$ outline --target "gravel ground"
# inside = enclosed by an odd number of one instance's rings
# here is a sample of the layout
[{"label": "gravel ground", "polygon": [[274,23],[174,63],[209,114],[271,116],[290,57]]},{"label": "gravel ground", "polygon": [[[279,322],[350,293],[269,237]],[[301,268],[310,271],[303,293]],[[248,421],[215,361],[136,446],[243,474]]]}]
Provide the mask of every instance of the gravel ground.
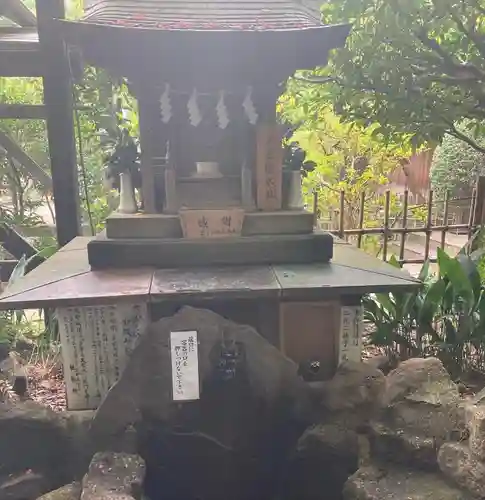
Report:
[{"label": "gravel ground", "polygon": [[29,388],[28,397],[31,399],[48,407],[55,411],[61,411],[66,410],[66,398],[64,377],[61,370],[45,376],[43,368],[33,366],[29,368]]}]

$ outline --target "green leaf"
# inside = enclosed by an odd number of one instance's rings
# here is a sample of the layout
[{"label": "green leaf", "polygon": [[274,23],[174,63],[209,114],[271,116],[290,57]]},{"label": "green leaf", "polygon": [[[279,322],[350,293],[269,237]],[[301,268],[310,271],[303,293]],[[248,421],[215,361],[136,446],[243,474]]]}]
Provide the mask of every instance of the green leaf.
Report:
[{"label": "green leaf", "polygon": [[425,261],[419,273],[418,278],[420,281],[424,282],[428,279],[430,272],[430,263],[429,259]]},{"label": "green leaf", "polygon": [[478,297],[481,289],[481,279],[476,262],[471,257],[467,255],[459,254],[456,258],[463,270],[463,271],[471,286],[475,296]]},{"label": "green leaf", "polygon": [[402,266],[399,262],[395,255],[393,254],[389,257],[388,264],[392,265],[394,267],[398,268],[402,268]]},{"label": "green leaf", "polygon": [[389,316],[394,316],[396,312],[396,306],[391,297],[389,294],[376,294],[376,301],[382,309],[383,308],[384,308]]},{"label": "green leaf", "polygon": [[28,260],[24,254],[18,261],[15,267],[12,272],[8,282],[7,285],[6,290],[8,290],[8,287],[11,286],[18,281],[18,279],[24,276],[25,275],[27,266],[29,262],[29,258]]},{"label": "green leaf", "polygon": [[453,259],[449,257],[440,259],[438,254],[438,259],[440,266],[440,273],[449,280],[452,290],[453,299],[455,302],[459,298],[463,299],[467,311],[471,311],[475,302],[474,292],[471,281],[465,273],[458,259]]},{"label": "green leaf", "polygon": [[429,287],[424,294],[424,299],[418,313],[418,325],[422,325],[424,324],[430,326],[435,319],[439,311],[445,291],[446,285],[445,281],[439,278],[433,283]]}]

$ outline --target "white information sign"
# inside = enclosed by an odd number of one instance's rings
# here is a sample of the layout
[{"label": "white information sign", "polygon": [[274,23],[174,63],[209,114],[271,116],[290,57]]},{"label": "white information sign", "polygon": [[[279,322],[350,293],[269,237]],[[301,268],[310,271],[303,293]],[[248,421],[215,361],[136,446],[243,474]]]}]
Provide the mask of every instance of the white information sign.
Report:
[{"label": "white information sign", "polygon": [[170,339],[171,351],[172,374],[173,392],[173,401],[183,401],[198,400],[200,397],[198,356],[197,331],[177,331],[171,333]]},{"label": "white information sign", "polygon": [[363,310],[362,306],[343,306],[341,309],[341,320],[339,342],[339,364],[347,360],[361,362],[362,348],[363,318]]}]

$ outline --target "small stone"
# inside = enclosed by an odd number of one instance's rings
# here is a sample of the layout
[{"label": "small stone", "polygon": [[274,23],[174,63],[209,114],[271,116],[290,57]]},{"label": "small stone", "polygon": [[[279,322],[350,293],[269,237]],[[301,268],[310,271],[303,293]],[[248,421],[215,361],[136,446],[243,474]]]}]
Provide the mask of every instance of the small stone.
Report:
[{"label": "small stone", "polygon": [[340,415],[345,414],[348,421],[355,421],[354,426],[359,425],[373,416],[378,408],[385,386],[385,377],[381,371],[374,367],[365,363],[360,363],[347,361],[340,365],[335,375],[331,380],[324,382],[318,382],[311,384],[315,395],[320,395],[320,416],[327,420],[332,420],[330,414],[340,420]]},{"label": "small stone", "polygon": [[485,406],[480,406],[473,411],[469,423],[470,436],[469,441],[470,448],[473,454],[475,454],[481,460],[485,460]]},{"label": "small stone", "polygon": [[364,362],[369,365],[381,371],[385,374],[388,374],[391,369],[394,368],[392,360],[388,356],[379,354],[380,355],[375,355],[365,360]]},{"label": "small stone", "polygon": [[47,390],[52,390],[53,386],[54,388],[55,383],[54,381],[47,379],[46,380],[42,380],[39,384],[40,387]]},{"label": "small stone", "polygon": [[[284,489],[287,495],[285,498],[301,498],[311,500],[319,498],[331,498],[338,497],[348,476],[356,471],[358,467],[359,445],[359,437],[355,431],[336,424],[326,424],[324,425],[317,425],[305,431],[298,442],[296,451],[289,466],[287,477],[288,484]],[[291,489],[291,495],[287,494]]]},{"label": "small stone", "polygon": [[337,424],[320,424],[306,430],[298,442],[297,447],[297,453],[303,456],[320,456],[325,455],[327,459],[344,458],[356,463],[355,458],[358,454],[358,444],[357,433],[350,429],[342,427]]},{"label": "small stone", "polygon": [[425,401],[431,404],[438,404],[442,405],[447,403],[456,401],[460,397],[456,384],[453,383],[448,373],[439,359],[430,357],[432,358],[413,358],[405,361],[401,364],[387,376],[386,383],[386,391],[382,402],[384,407],[388,407],[395,403],[406,399],[409,400]]},{"label": "small stone", "polygon": [[81,493],[81,484],[78,482],[73,482],[62,487],[45,494],[36,500],[79,500]]},{"label": "small stone", "polygon": [[485,498],[485,463],[481,462],[473,455],[468,447],[459,443],[451,442],[445,444],[440,448],[438,456],[438,461],[441,471],[458,485],[479,498]]},{"label": "small stone", "polygon": [[449,485],[437,474],[418,471],[410,471],[397,468],[385,469],[374,467],[366,467],[360,469],[347,480],[343,492],[343,500],[471,500],[470,496],[456,488]]},{"label": "small stone", "polygon": [[82,482],[82,487],[81,500],[139,500],[142,491],[143,483],[145,476],[145,463],[143,459],[137,455],[132,455],[124,453],[106,452],[100,452],[95,454],[90,464],[89,469]]},{"label": "small stone", "polygon": [[465,407],[459,396],[459,391],[440,361],[435,358],[411,359],[404,362],[386,377],[386,390],[383,396],[382,403],[381,419],[386,426],[392,429],[401,430],[404,434],[420,436],[435,439],[437,448],[447,440],[457,440],[466,427]]},{"label": "small stone", "polygon": [[423,436],[419,436],[413,433],[407,433],[403,431],[392,429],[378,422],[373,422],[370,427],[370,432],[371,454],[383,461],[387,461],[409,466],[414,467],[418,466],[422,469],[431,471],[437,469],[437,448],[436,441],[433,437]]}]

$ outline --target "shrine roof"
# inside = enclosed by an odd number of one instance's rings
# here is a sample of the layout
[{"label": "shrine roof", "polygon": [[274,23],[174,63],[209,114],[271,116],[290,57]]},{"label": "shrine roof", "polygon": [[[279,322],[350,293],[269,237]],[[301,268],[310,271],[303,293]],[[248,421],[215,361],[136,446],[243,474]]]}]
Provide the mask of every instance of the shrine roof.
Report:
[{"label": "shrine roof", "polygon": [[42,76],[44,64],[40,53],[38,37],[36,29],[31,27],[23,28],[4,26],[0,28],[0,75],[7,77],[33,77]]},{"label": "shrine roof", "polygon": [[[322,25],[318,2],[314,0],[260,0],[252,1],[234,0],[227,2],[215,0],[92,0],[79,20],[57,20],[57,28],[66,43],[79,49],[86,63],[105,68],[113,74],[133,80],[141,79],[144,85],[148,82],[188,82],[197,85],[216,80],[219,85],[231,86],[239,81],[265,82],[269,79],[280,83],[300,69],[308,69],[327,65],[329,50],[345,45],[351,25]],[[267,71],[269,62],[272,66],[271,76]],[[235,56],[239,64],[234,66]]]},{"label": "shrine roof", "polygon": [[164,30],[256,31],[277,30],[289,30],[322,27],[319,10],[317,4],[301,1],[276,0],[264,1],[248,1],[235,0],[228,2],[215,1],[179,0],[94,0],[87,8],[82,21],[98,24]]}]

